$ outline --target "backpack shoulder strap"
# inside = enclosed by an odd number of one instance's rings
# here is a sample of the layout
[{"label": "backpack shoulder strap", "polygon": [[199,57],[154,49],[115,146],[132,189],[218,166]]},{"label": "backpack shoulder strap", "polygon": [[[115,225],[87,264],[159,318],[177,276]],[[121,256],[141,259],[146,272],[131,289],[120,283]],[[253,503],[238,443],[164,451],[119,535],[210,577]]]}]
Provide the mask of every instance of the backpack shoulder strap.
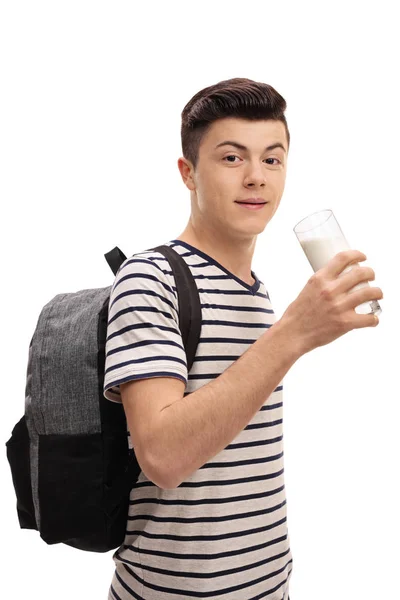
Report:
[{"label": "backpack shoulder strap", "polygon": [[200,336],[202,319],[200,299],[197,286],[192,274],[185,260],[172,247],[165,245],[150,249],[161,253],[168,260],[175,279],[177,290],[179,309],[179,323],[187,358],[187,368],[189,373],[193,363]]},{"label": "backpack shoulder strap", "polygon": [[[179,324],[187,360],[187,371],[189,372],[193,364],[201,332],[202,317],[199,293],[196,283],[188,266],[182,257],[168,245],[162,245],[149,250],[160,252],[168,261],[174,276],[177,290],[179,311]],[[121,497],[121,489],[128,495],[138,475],[138,464],[133,449],[129,454],[128,464],[121,478],[113,484],[113,495],[117,502]],[[115,248],[104,255],[115,276],[119,268],[126,258],[119,248]]]}]

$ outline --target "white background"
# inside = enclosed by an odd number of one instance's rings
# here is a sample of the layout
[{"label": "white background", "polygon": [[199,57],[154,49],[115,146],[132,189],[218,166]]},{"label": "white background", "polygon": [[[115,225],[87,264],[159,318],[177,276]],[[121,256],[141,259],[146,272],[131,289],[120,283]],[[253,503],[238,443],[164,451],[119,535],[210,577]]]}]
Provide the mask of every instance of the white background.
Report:
[{"label": "white background", "polygon": [[[278,213],[259,238],[252,268],[268,288],[278,319],[313,274],[292,230],[296,222],[314,210],[332,208],[351,246],[365,252],[385,296],[378,328],[354,331],[300,359],[285,377],[285,466],[289,530],[294,561],[290,600],[400,599],[397,577],[399,557],[399,336],[399,128],[398,25],[394,2],[228,2],[111,2],[82,0],[19,2],[3,2],[0,14],[1,223],[2,317],[1,369],[3,415],[0,427],[4,444],[23,412],[28,347],[41,309],[55,294],[111,285],[114,279],[103,255],[117,244],[127,256],[179,236],[189,218],[189,192],[182,183],[176,163],[180,155],[180,113],[187,101],[201,88],[231,77],[246,77],[271,84],[287,100],[287,117],[291,138],[286,186]],[[37,532],[19,529],[13,488],[4,445],[1,461],[2,598],[105,600],[114,569],[112,554],[89,554],[63,545],[47,546]]]}]

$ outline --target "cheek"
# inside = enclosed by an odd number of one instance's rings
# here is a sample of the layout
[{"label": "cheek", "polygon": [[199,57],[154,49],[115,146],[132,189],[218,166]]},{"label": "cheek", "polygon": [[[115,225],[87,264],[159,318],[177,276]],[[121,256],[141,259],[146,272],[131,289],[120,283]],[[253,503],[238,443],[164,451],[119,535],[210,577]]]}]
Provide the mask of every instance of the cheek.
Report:
[{"label": "cheek", "polygon": [[208,169],[204,169],[198,173],[198,177],[196,183],[197,201],[198,207],[201,213],[207,213],[216,215],[225,213],[229,208],[238,195],[238,189],[240,185],[235,169],[219,169],[214,165]]},{"label": "cheek", "polygon": [[221,197],[223,193],[224,185],[214,174],[208,173],[207,177],[205,177],[198,181],[197,190],[198,205],[200,210],[203,212],[217,212],[218,208],[221,203]]}]

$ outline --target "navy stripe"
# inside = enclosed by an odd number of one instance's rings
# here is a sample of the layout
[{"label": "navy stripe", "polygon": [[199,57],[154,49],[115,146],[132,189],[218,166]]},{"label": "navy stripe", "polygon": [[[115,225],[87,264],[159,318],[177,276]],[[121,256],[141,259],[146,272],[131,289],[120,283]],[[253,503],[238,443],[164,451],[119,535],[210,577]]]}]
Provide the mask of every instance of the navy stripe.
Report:
[{"label": "navy stripe", "polygon": [[121,299],[125,297],[137,295],[144,296],[148,296],[155,297],[159,299],[164,303],[171,307],[177,313],[178,313],[172,301],[157,293],[151,290],[135,289],[137,290],[130,290],[123,292],[114,298],[114,299],[109,307],[109,313],[112,307]]},{"label": "navy stripe", "polygon": [[229,444],[226,448],[227,450],[231,450],[241,448],[245,448],[259,446],[281,442],[283,438],[283,434],[279,436],[274,438],[268,439],[263,439],[255,441],[239,443],[235,443]]},{"label": "navy stripe", "polygon": [[256,458],[247,459],[243,460],[220,462],[209,462],[204,464],[200,469],[203,470],[209,468],[230,468],[242,466],[247,465],[251,465],[262,464],[275,461],[284,456],[283,450],[281,453],[274,455],[268,455],[270,456],[254,459]]},{"label": "navy stripe", "polygon": [[116,592],[112,585],[111,585],[110,589],[112,594],[116,600],[122,600],[121,598]]},{"label": "navy stripe", "polygon": [[[247,295],[248,297],[248,292],[244,291],[244,292],[240,291],[236,292],[237,291],[225,291],[227,292],[221,291],[222,292],[215,290],[201,290],[201,292],[206,292],[208,291],[213,294],[222,293],[228,293],[228,294],[232,293],[242,295]],[[254,293],[254,297],[257,297],[269,300],[270,302],[270,297],[268,293],[258,292]],[[194,276],[194,279],[205,279],[222,279],[222,277],[202,276],[197,276]],[[177,288],[174,286],[172,286],[173,291],[177,291]],[[229,276],[225,276],[225,279],[230,280]]]},{"label": "navy stripe", "polygon": [[[156,269],[161,271],[164,273],[166,272],[162,269],[161,269],[159,265],[154,262],[156,258],[158,261],[158,257],[153,258],[149,256],[150,257],[144,258],[146,259],[138,258],[130,258],[126,263],[124,266],[135,263],[136,264],[140,264],[140,263],[148,265],[151,263]],[[162,259],[167,262],[167,261],[164,256],[159,253],[160,255],[160,259]],[[146,253],[142,253],[140,254],[144,254]],[[172,273],[172,271],[169,272]]]},{"label": "navy stripe", "polygon": [[214,379],[218,378],[220,374],[214,374],[216,375],[208,374],[200,374],[196,375],[190,374],[188,377],[189,381],[197,380],[201,380],[205,379],[206,380],[210,379],[210,380]]},{"label": "navy stripe", "polygon": [[[208,261],[204,261],[204,262],[195,263],[191,263],[187,262],[191,269],[192,268],[197,268],[212,267],[212,266]],[[182,256],[190,256],[187,254],[182,254]]]},{"label": "navy stripe", "polygon": [[133,307],[128,307],[122,310],[117,313],[108,321],[108,325],[109,325],[122,315],[132,312],[147,312],[155,314],[159,314],[169,319],[174,320],[174,319],[170,313],[165,312],[153,307],[143,306],[135,306]]},{"label": "navy stripe", "polygon": [[180,553],[164,552],[157,550],[150,550],[142,548],[139,551],[134,545],[123,545],[123,549],[128,549],[135,553],[139,552],[142,554],[157,556],[161,556],[167,558],[173,558],[179,560],[200,560],[204,561],[237,556],[264,549],[287,540],[287,533],[286,535],[255,545],[243,548],[239,550],[232,550],[223,552],[208,554],[191,554],[193,553],[184,554]]},{"label": "navy stripe", "polygon": [[[260,409],[260,411],[265,410],[273,410],[279,408],[280,408],[283,406],[283,402],[279,402],[275,404],[269,404],[263,405]],[[276,388],[273,393],[279,391],[279,388]]]},{"label": "navy stripe", "polygon": [[117,347],[107,352],[106,357],[110,356],[119,352],[134,348],[152,345],[162,345],[178,347],[184,352],[183,345],[178,343],[171,340],[160,340],[156,339],[154,340],[146,340],[138,342]]},{"label": "navy stripe", "polygon": [[283,385],[278,386],[276,389],[275,387],[275,391],[279,391],[283,390]]},{"label": "navy stripe", "polygon": [[[194,279],[213,280],[222,280],[231,281],[231,278],[227,275],[218,275],[196,274],[192,274]],[[159,257],[155,257],[150,259],[155,261],[160,260],[165,262],[165,268],[161,268],[158,264],[157,267],[167,276],[173,276],[173,271],[167,267],[169,267],[169,262],[163,257],[157,258]],[[172,289],[176,289],[172,285]],[[189,267],[194,266],[193,264]]]},{"label": "navy stripe", "polygon": [[[270,588],[267,592],[267,593],[263,592],[249,599],[250,600],[259,600],[264,599],[271,594],[275,593],[278,589],[282,588],[287,582],[289,578],[291,571],[289,571],[289,573],[287,577],[281,583],[277,585],[273,588]],[[286,565],[285,569],[288,565],[293,563],[292,559],[286,563]]]},{"label": "navy stripe", "polygon": [[[164,275],[173,277],[173,272],[169,267],[169,263],[165,257],[160,255],[160,256],[149,257],[148,260],[153,261],[155,265]],[[215,275],[207,274],[191,274],[195,280],[211,280],[209,281],[223,280],[231,282],[233,278],[228,274]],[[267,291],[266,293],[261,292],[257,292],[253,295],[271,300]],[[165,262],[165,268],[161,268],[155,261],[160,261]],[[141,262],[147,264],[149,263],[145,260],[137,260],[134,262]],[[213,289],[208,291],[212,293],[219,293],[219,291]],[[176,286],[171,285],[171,289],[175,291],[177,290]],[[199,266],[195,264],[190,264],[190,267]],[[210,266],[209,262],[202,265],[205,266]],[[240,291],[235,293],[243,294],[244,293]],[[180,256],[187,256],[185,254]]]},{"label": "navy stripe", "polygon": [[248,296],[248,291],[244,290],[226,290],[220,289],[218,290],[210,288],[212,289],[199,288],[198,292],[203,293],[210,293],[214,295],[220,294],[238,296]]},{"label": "navy stripe", "polygon": [[[143,584],[147,588],[159,591],[163,593],[171,593],[187,597],[206,598],[216,598],[223,595],[245,589],[251,587],[276,576],[286,570],[287,566],[293,562],[290,559],[283,567],[268,574],[251,581],[238,585],[232,586],[222,589],[214,590],[210,592],[199,592],[179,589],[177,588],[169,588],[149,583],[139,577],[129,566],[124,563],[123,564],[124,569],[134,577],[138,582]],[[266,592],[264,592],[260,595],[248,600],[254,600],[265,597],[273,593],[285,583],[283,582]],[[149,570],[157,569],[146,567]],[[213,576],[210,573],[208,577]]]},{"label": "navy stripe", "polygon": [[[228,485],[245,484],[270,480],[280,477],[285,472],[283,467],[280,471],[274,472],[257,476],[252,476],[240,478],[224,480],[221,479],[217,480],[193,481],[195,482],[184,481],[178,486],[181,488],[193,488],[212,487],[216,487]],[[146,481],[138,482],[135,484],[135,488],[148,487],[154,486],[153,482],[144,480]]]},{"label": "navy stripe", "polygon": [[126,382],[135,380],[140,379],[145,379],[155,377],[174,377],[181,380],[186,384],[186,380],[183,376],[179,374],[162,371],[163,372],[154,372],[150,374],[142,375],[130,375],[121,379],[112,382],[108,385],[106,389],[109,389],[115,386]]},{"label": "navy stripe", "polygon": [[240,344],[245,344],[252,345],[255,341],[256,343],[257,339],[241,338],[236,338],[216,337],[201,337],[200,339],[200,343],[222,343],[231,344],[235,343]]},{"label": "navy stripe", "polygon": [[218,541],[244,537],[260,533],[264,533],[280,526],[287,522],[287,518],[286,516],[279,520],[260,527],[214,535],[189,535],[159,534],[150,533],[148,530],[126,530],[126,535],[140,535],[148,539],[177,541],[178,540],[194,542],[199,541],[199,542],[210,541]]},{"label": "navy stripe", "polygon": [[[163,254],[157,253],[160,255],[155,257],[150,256],[146,258],[132,258],[123,266],[130,265],[133,263],[141,263],[145,265],[149,265],[150,264],[154,267],[159,271],[165,275],[173,275],[168,261]],[[163,260],[167,265],[169,269],[163,269],[154,261]],[[161,283],[163,282],[159,279],[156,280]],[[145,254],[145,252],[141,252],[141,254]],[[171,289],[171,286],[168,288]]]},{"label": "navy stripe", "polygon": [[265,508],[255,511],[247,511],[243,513],[233,513],[226,515],[215,517],[174,517],[170,516],[166,517],[161,517],[149,514],[140,514],[132,516],[128,516],[128,521],[138,521],[143,520],[161,523],[182,523],[186,524],[195,523],[220,523],[235,520],[247,519],[253,517],[257,517],[265,514],[269,514],[279,510],[286,505],[286,500],[285,500],[279,504],[272,507]]},{"label": "navy stripe", "polygon": [[206,303],[208,304],[201,304],[201,308],[210,308],[222,310],[228,310],[248,312],[257,312],[270,314],[274,314],[274,311],[271,309],[265,309],[258,307],[249,307],[245,306],[245,307],[240,306],[226,305],[212,304]]},{"label": "navy stripe", "polygon": [[[128,591],[131,596],[137,600],[143,600],[143,598],[135,593],[133,589],[129,587],[126,583],[121,577],[118,572],[119,571],[115,571],[116,578],[117,578],[119,582],[126,591]],[[134,577],[137,579],[139,578]]]},{"label": "navy stripe", "polygon": [[[221,375],[221,373],[195,373],[190,375],[189,379],[215,379]],[[230,356],[219,358],[215,360],[230,360],[228,361],[234,362],[234,357]],[[278,390],[274,390],[273,394],[275,392]]]},{"label": "navy stripe", "polygon": [[283,420],[279,419],[277,420],[264,423],[256,423],[247,425],[244,429],[245,430],[261,429],[265,427],[273,427],[282,424]]},{"label": "navy stripe", "polygon": [[183,360],[176,357],[168,356],[157,356],[149,357],[138,359],[134,359],[117,364],[110,367],[105,371],[105,374],[112,371],[131,364],[142,364],[146,362],[159,361],[159,360],[164,361],[170,361],[179,363],[186,367],[186,362]]},{"label": "navy stripe", "polygon": [[266,329],[272,327],[272,324],[262,323],[255,323],[237,322],[217,320],[202,320],[202,326],[206,325],[235,327],[258,328],[264,328]]},{"label": "navy stripe", "polygon": [[[233,362],[239,359],[241,355],[211,355],[201,356],[202,355],[194,357],[196,362],[213,361],[228,361]],[[283,385],[277,387],[274,391],[280,391],[283,389]]]},{"label": "navy stripe", "polygon": [[[193,380],[210,379],[214,379],[220,376],[222,374],[220,373],[209,373],[207,374],[190,374],[189,379]],[[233,362],[233,358],[231,357],[226,357],[222,359],[217,359],[220,360],[229,360]],[[275,392],[278,391],[276,388]]]},{"label": "navy stripe", "polygon": [[155,276],[147,273],[142,273],[138,272],[136,273],[132,273],[128,274],[123,277],[116,279],[115,283],[113,287],[112,294],[118,286],[124,281],[132,279],[144,279],[154,281],[161,285],[165,289],[173,295],[175,295],[170,285],[166,284]]},{"label": "navy stripe", "polygon": [[109,335],[106,340],[107,342],[117,336],[122,335],[127,332],[140,329],[155,329],[164,331],[168,331],[177,335],[181,336],[180,331],[175,328],[159,325],[157,325],[147,322],[142,323],[125,327]]},{"label": "navy stripe", "polygon": [[141,499],[128,501],[130,505],[135,505],[153,503],[168,506],[194,505],[192,506],[221,504],[259,499],[275,495],[283,491],[285,486],[283,485],[272,490],[269,490],[258,493],[235,496],[207,498],[203,498],[192,500],[176,499],[172,500],[168,500],[156,497],[148,497]]},{"label": "navy stripe", "polygon": [[[155,271],[164,273],[164,272],[161,268],[154,260],[149,257],[147,259],[139,258],[135,255],[128,260],[126,262],[123,266],[124,268],[128,265],[139,263],[146,264],[147,266],[151,265],[154,269]],[[162,257],[163,260],[167,262],[169,268],[169,263],[165,257],[159,253],[160,257]],[[157,279],[161,284],[161,280]],[[147,253],[139,253],[142,254],[142,255]]]},{"label": "navy stripe", "polygon": [[205,356],[196,356],[194,360],[197,362],[202,361],[234,361],[240,358],[240,355],[235,356],[223,355],[209,355]]},{"label": "navy stripe", "polygon": [[[170,575],[177,578],[182,577],[193,579],[211,579],[247,571],[280,559],[286,556],[289,552],[289,550],[285,550],[287,551],[276,554],[255,562],[231,569],[227,569],[211,572],[213,573],[207,573],[188,571],[181,571],[183,570],[176,571],[172,570],[168,571],[157,567],[151,567],[126,559],[124,561],[138,568],[144,569],[147,571],[164,575]],[[275,571],[267,577],[272,577],[276,575]],[[289,565],[286,562],[284,569]],[[251,584],[254,585],[254,580]],[[282,569],[278,571],[280,573]],[[245,584],[241,584],[242,587]]]},{"label": "navy stripe", "polygon": [[[214,295],[221,294],[239,296],[247,296],[248,298],[248,291],[244,290],[243,291],[239,290],[221,290],[211,289],[199,288],[199,292],[202,293],[209,293]],[[254,295],[260,297],[267,299],[269,299],[269,296],[265,294],[259,292]],[[273,309],[272,312],[273,314]]]}]

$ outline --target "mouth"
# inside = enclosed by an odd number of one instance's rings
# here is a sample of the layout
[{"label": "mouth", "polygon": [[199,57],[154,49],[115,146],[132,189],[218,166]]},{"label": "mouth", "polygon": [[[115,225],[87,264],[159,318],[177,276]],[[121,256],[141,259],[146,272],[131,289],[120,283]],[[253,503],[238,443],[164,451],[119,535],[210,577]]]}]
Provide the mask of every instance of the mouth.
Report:
[{"label": "mouth", "polygon": [[248,199],[241,201],[236,201],[234,202],[238,204],[245,208],[252,210],[259,210],[268,203],[264,200],[260,198],[251,198],[253,199]]}]

